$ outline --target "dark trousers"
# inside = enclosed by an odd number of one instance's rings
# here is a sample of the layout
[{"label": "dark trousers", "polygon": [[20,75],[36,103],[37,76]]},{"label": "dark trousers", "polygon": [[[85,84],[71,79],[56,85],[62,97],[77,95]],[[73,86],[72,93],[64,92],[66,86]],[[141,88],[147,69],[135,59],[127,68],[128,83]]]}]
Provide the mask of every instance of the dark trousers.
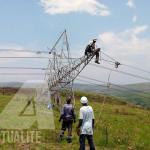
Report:
[{"label": "dark trousers", "polygon": [[99,61],[99,56],[100,48],[97,48],[95,53],[96,55],[96,61]]},{"label": "dark trousers", "polygon": [[64,130],[65,132],[67,128],[68,130],[68,136],[72,136],[72,128],[73,120],[63,120],[62,124],[62,128],[61,129],[64,135]]},{"label": "dark trousers", "polygon": [[[100,48],[98,48],[95,50],[96,60],[99,61],[99,56]],[[85,50],[85,55],[88,56],[88,53],[92,53],[94,51],[90,48],[89,48]]]},{"label": "dark trousers", "polygon": [[86,138],[87,138],[89,146],[90,146],[90,150],[95,150],[95,148],[93,140],[93,135],[89,135],[81,134],[79,138],[80,146],[80,150],[85,150],[85,142]]}]

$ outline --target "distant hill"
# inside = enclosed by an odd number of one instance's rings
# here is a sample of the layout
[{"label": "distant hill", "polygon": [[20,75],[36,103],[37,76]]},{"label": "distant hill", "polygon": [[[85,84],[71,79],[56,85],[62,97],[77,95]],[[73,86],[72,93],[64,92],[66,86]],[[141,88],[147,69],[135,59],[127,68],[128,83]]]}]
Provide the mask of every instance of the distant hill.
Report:
[{"label": "distant hill", "polygon": [[16,87],[21,87],[23,83],[21,82],[0,82],[0,88],[7,87],[13,87],[18,88]]},{"label": "distant hill", "polygon": [[120,85],[119,86],[111,85],[108,88],[104,86],[104,87],[102,86],[86,84],[75,84],[74,87],[75,90],[78,90],[92,92],[106,94],[112,96],[114,96],[122,98],[128,102],[129,102],[133,103],[137,105],[142,105],[142,106],[150,108],[150,83],[140,83],[136,84]]},{"label": "distant hill", "polygon": [[[80,91],[100,93],[104,94],[121,98],[128,102],[138,105],[139,105],[150,108],[150,83],[142,83],[134,84],[120,85],[114,86],[116,85],[110,85],[110,87],[106,87],[106,85],[102,86],[92,84],[76,84],[78,83],[74,84],[74,89],[76,90],[80,90]],[[1,82],[0,84],[0,88],[3,87],[13,87],[18,88],[22,86],[24,84],[21,82]],[[27,83],[26,86],[27,88],[31,88],[35,86],[33,83]]]},{"label": "distant hill", "polygon": [[[20,88],[22,86],[26,88],[32,88],[36,87],[38,82],[34,82],[30,81],[32,82],[0,82],[0,88],[7,87],[14,88],[12,87],[16,88]],[[40,83],[40,82],[39,81],[39,83]]]}]

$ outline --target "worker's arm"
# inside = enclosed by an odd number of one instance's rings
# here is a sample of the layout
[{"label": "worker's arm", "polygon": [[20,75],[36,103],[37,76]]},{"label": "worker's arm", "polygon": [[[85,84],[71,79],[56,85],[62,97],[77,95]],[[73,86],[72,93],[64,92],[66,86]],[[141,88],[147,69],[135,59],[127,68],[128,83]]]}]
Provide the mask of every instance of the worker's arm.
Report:
[{"label": "worker's arm", "polygon": [[92,108],[92,126],[94,129],[95,119],[94,113]]},{"label": "worker's arm", "polygon": [[81,132],[80,128],[82,125],[83,119],[79,119],[79,121],[78,125],[76,129],[77,135],[80,136]]},{"label": "worker's arm", "polygon": [[63,106],[62,111],[59,119],[59,123],[63,118],[64,114],[64,108]]},{"label": "worker's arm", "polygon": [[63,115],[61,114],[59,119],[59,123],[63,118]]},{"label": "worker's arm", "polygon": [[74,122],[75,124],[76,120],[76,117],[75,112],[73,107],[72,112],[72,114]]},{"label": "worker's arm", "polygon": [[92,126],[94,129],[95,120],[96,119],[92,119]]},{"label": "worker's arm", "polygon": [[77,128],[80,128],[82,126],[83,118],[83,114],[82,109],[80,109],[79,114],[79,122]]},{"label": "worker's arm", "polygon": [[76,129],[77,135],[80,136],[81,132],[80,128],[82,125],[83,119],[79,119],[79,121],[78,125]]},{"label": "worker's arm", "polygon": [[77,128],[80,128],[82,125],[83,119],[79,119],[79,122]]}]

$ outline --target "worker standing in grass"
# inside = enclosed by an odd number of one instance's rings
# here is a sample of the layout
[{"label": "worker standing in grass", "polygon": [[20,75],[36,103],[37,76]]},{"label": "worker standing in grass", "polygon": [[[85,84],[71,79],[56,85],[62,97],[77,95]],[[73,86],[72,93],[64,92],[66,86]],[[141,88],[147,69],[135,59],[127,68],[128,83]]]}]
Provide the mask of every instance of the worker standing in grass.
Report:
[{"label": "worker standing in grass", "polygon": [[71,103],[72,98],[70,97],[69,96],[66,100],[67,103],[65,104],[64,105],[62,109],[61,115],[59,121],[59,123],[62,119],[63,120],[62,122],[62,126],[61,130],[60,139],[62,139],[64,135],[65,130],[68,129],[68,135],[66,139],[68,143],[71,143],[72,141],[72,125],[74,121],[74,124],[76,120],[75,119],[75,114],[73,105]]},{"label": "worker standing in grass", "polygon": [[90,150],[95,150],[95,148],[93,140],[93,136],[94,120],[94,113],[92,107],[88,105],[88,100],[87,98],[83,96],[80,101],[82,103],[82,107],[80,108],[79,117],[79,123],[77,129],[77,134],[79,135],[80,149],[81,150],[85,150],[85,142],[86,138],[87,138],[90,148]]}]

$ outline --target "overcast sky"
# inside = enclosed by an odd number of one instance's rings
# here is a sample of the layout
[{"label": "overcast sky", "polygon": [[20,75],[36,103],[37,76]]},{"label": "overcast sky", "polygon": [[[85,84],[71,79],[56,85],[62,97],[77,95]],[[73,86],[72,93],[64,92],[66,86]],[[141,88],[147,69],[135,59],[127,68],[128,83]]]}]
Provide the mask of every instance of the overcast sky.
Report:
[{"label": "overcast sky", "polygon": [[[98,38],[98,46],[100,46],[104,52],[108,54],[122,63],[142,68],[148,71],[150,70],[150,23],[149,12],[150,0],[75,0],[12,0],[14,1],[6,0],[0,0],[0,48],[26,49],[41,50],[48,51],[47,47],[51,48],[60,33],[67,29],[71,50],[72,56],[79,57],[83,55],[84,48],[89,41],[94,38]],[[46,67],[49,62],[45,59],[36,60],[26,59],[5,59],[0,58],[0,65],[1,67],[5,66]],[[110,71],[89,66],[81,74],[105,81],[107,81]],[[115,83],[121,83],[146,82],[145,80],[141,80],[126,76],[113,72],[112,71],[111,81]],[[28,77],[4,76],[0,76],[1,81],[19,81],[29,79],[42,79],[43,77],[36,77],[32,76]],[[1,57],[6,56],[36,56],[29,53],[6,52],[1,52]],[[141,72],[122,66],[118,70],[126,71],[131,73],[149,77],[149,74],[144,74]],[[5,69],[0,71],[1,72],[11,72]],[[106,62],[101,62],[101,65],[106,66]],[[114,68],[113,66],[109,66],[110,68]],[[31,69],[30,72],[34,72]]]}]

